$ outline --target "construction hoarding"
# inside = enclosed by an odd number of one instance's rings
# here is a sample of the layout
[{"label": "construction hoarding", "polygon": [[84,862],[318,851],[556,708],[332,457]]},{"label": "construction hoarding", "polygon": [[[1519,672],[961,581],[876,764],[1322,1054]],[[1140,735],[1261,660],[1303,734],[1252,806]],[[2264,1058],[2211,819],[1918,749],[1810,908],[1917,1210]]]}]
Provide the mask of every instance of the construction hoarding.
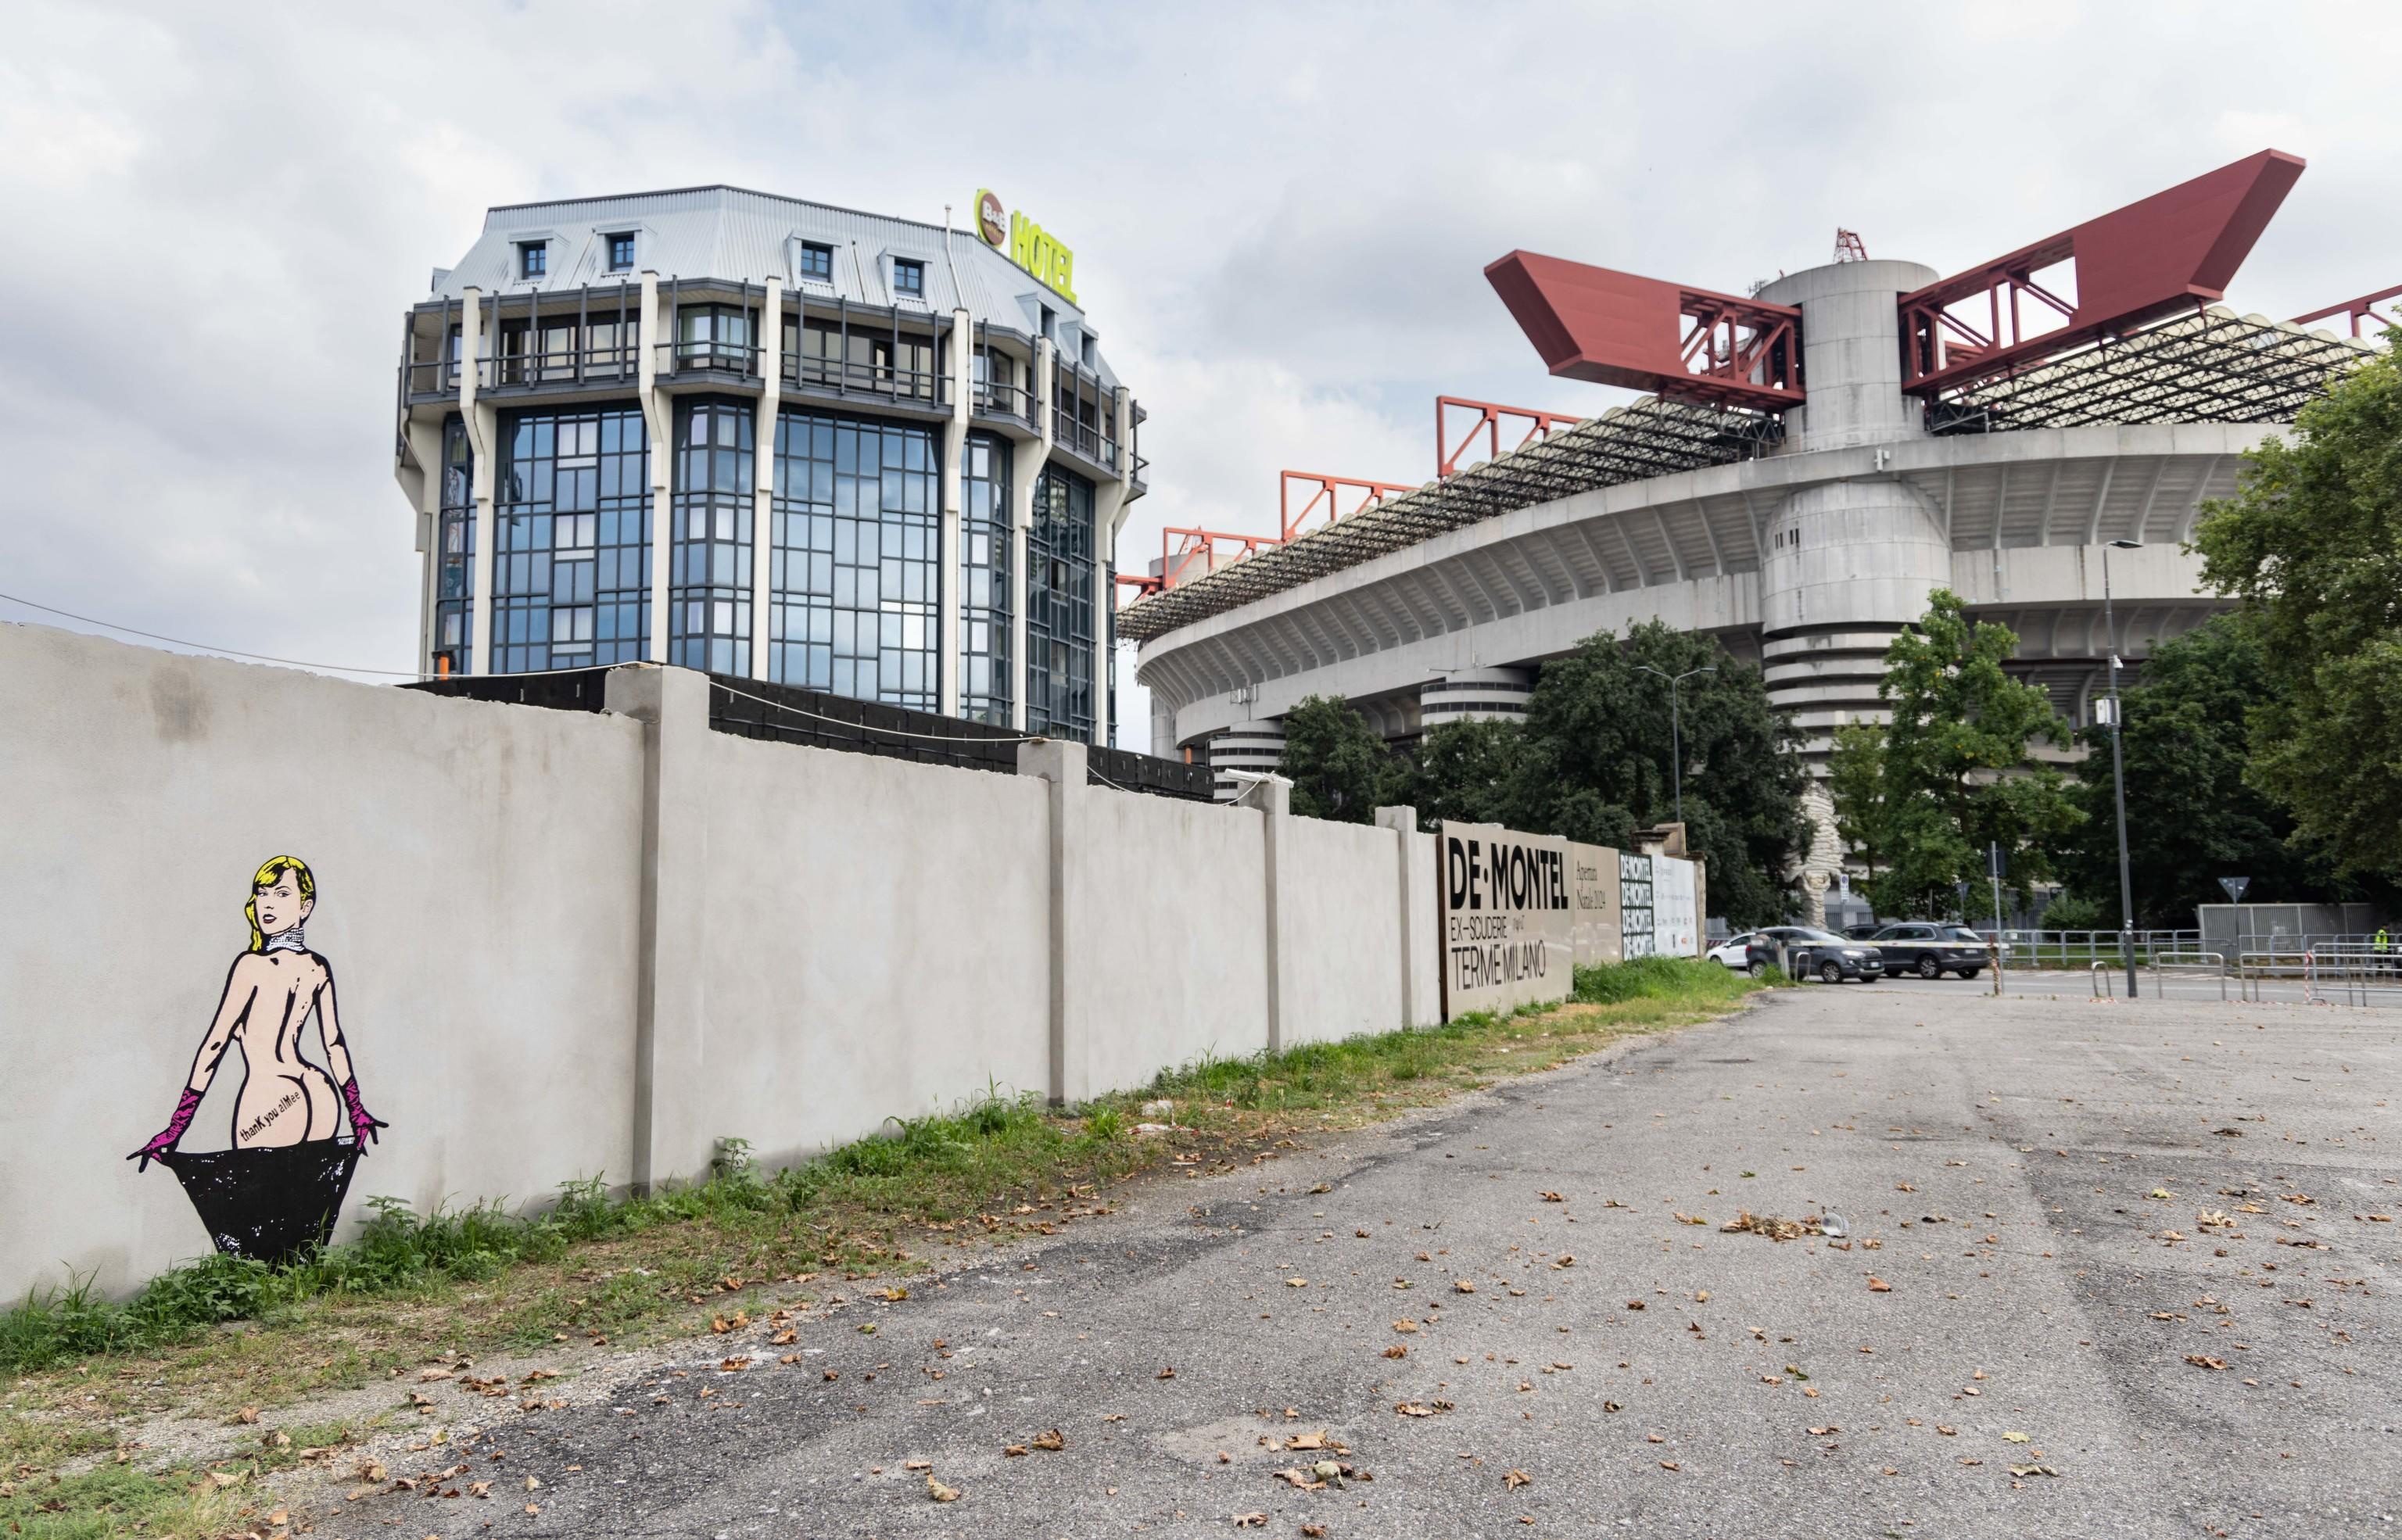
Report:
[{"label": "construction hoarding", "polygon": [[1572,986],[1573,946],[1568,842],[1554,836],[1527,834],[1494,826],[1444,822],[1439,832],[1439,914],[1443,942],[1443,1019],[1476,1011],[1505,1011],[1528,1002],[1565,1000]]}]

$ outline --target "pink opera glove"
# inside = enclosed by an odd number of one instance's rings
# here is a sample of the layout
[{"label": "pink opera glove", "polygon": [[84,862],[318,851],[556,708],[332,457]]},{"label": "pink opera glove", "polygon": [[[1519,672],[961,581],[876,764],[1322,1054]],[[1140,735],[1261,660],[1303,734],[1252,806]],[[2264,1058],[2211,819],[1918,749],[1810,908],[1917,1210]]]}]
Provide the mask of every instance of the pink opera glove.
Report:
[{"label": "pink opera glove", "polygon": [[201,1093],[187,1088],[181,1094],[177,1107],[167,1126],[142,1148],[129,1155],[127,1159],[140,1161],[137,1171],[145,1171],[151,1160],[158,1159],[173,1150],[193,1119],[202,1100]]},{"label": "pink opera glove", "polygon": [[372,1117],[364,1108],[356,1083],[353,1078],[342,1083],[341,1089],[359,1153],[363,1155],[368,1144],[375,1136],[374,1131],[387,1125]]}]

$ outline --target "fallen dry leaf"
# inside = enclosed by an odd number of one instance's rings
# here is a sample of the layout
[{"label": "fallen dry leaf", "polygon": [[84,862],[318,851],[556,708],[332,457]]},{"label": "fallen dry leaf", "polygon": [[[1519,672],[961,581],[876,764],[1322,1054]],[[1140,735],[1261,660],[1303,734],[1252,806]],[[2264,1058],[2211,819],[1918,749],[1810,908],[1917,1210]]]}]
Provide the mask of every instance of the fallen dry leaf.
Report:
[{"label": "fallen dry leaf", "polygon": [[1155,1378],[1162,1381],[1171,1380],[1176,1377],[1176,1370],[1171,1365],[1158,1371]]},{"label": "fallen dry leaf", "polygon": [[1327,1529],[1323,1524],[1312,1523],[1304,1523],[1300,1529],[1301,1534],[1310,1540],[1322,1540],[1327,1533]]},{"label": "fallen dry leaf", "polygon": [[2184,1361],[2200,1368],[2214,1370],[2226,1370],[2229,1367],[2226,1362],[2215,1356],[2197,1354],[2185,1354]]},{"label": "fallen dry leaf", "polygon": [[932,1500],[939,1504],[946,1504],[957,1500],[960,1494],[959,1490],[943,1483],[930,1473],[926,1478],[928,1492]]},{"label": "fallen dry leaf", "polygon": [[1064,1450],[1066,1442],[1060,1429],[1056,1428],[1038,1434],[1030,1442],[1034,1449],[1049,1451],[1058,1451]]},{"label": "fallen dry leaf", "polygon": [[1871,1292],[1891,1292],[1891,1285],[1872,1275],[1868,1279],[1868,1286]]},{"label": "fallen dry leaf", "polygon": [[1414,1334],[1419,1332],[1421,1328],[1416,1321],[1409,1319],[1397,1319],[1391,1323],[1391,1327],[1395,1332],[1404,1334]]},{"label": "fallen dry leaf", "polygon": [[1455,1291],[1463,1294],[1472,1294],[1476,1292],[1476,1286],[1471,1281],[1462,1279],[1455,1281],[1454,1287]]},{"label": "fallen dry leaf", "polygon": [[748,1368],[752,1361],[748,1355],[738,1355],[723,1359],[718,1367],[722,1372],[740,1372]]},{"label": "fallen dry leaf", "polygon": [[2026,1433],[2015,1431],[2006,1431],[2001,1437],[2007,1441],[2022,1444],[2030,1442],[2030,1436]]},{"label": "fallen dry leaf", "polygon": [[1232,1522],[1236,1528],[1265,1528],[1269,1521],[1269,1516],[1263,1512],[1252,1513],[1234,1516]]},{"label": "fallen dry leaf", "polygon": [[1513,1468],[1505,1473],[1504,1479],[1505,1489],[1513,1490],[1517,1488],[1531,1484],[1532,1478],[1521,1469]]},{"label": "fallen dry leaf", "polygon": [[1565,1203],[1565,1198],[1561,1193],[1550,1190],[1544,1190],[1539,1193],[1540,1200],[1547,1203]]},{"label": "fallen dry leaf", "polygon": [[1404,1345],[1397,1343],[1386,1347],[1382,1352],[1382,1356],[1391,1359],[1399,1359],[1407,1357],[1408,1350]]},{"label": "fallen dry leaf", "polygon": [[1026,1456],[1028,1452],[1027,1447],[1023,1445],[1006,1445],[1002,1451],[1005,1457],[1019,1457]]}]

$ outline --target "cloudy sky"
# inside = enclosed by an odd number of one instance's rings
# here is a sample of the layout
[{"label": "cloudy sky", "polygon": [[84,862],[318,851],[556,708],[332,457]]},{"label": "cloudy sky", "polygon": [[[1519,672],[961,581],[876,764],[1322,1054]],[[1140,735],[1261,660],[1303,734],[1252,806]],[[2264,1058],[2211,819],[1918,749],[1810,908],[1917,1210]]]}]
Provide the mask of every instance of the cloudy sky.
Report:
[{"label": "cloudy sky", "polygon": [[[413,667],[418,575],[408,511],[390,472],[399,317],[471,243],[489,204],[720,181],[932,221],[990,185],[1074,246],[1079,287],[1115,364],[1148,407],[1153,491],[1130,518],[1122,563],[1156,552],[1163,524],[1273,531],[1279,467],[1415,482],[1431,474],[1438,392],[1591,413],[1613,392],[1548,378],[1480,276],[1484,262],[1519,246],[1724,290],[1828,260],[1838,224],[1861,232],[1871,254],[1960,268],[2266,146],[2311,162],[2229,298],[2278,318],[2402,281],[2402,113],[2391,83],[2402,17],[2391,5],[1651,6],[784,5],[722,0],[217,6],[16,2],[0,63],[0,261],[13,302],[0,338],[0,593],[215,646],[386,670]],[[1121,741],[1141,748],[1148,718],[1129,690]],[[0,618],[62,623],[0,598]]]}]

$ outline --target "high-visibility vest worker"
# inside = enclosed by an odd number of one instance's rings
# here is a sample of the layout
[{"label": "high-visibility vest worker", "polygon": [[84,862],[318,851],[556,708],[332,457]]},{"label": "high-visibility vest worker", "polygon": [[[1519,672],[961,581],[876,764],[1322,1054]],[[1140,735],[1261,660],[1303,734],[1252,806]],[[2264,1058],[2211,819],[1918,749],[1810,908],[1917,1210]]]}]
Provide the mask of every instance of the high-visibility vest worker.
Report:
[{"label": "high-visibility vest worker", "polygon": [[2372,944],[2375,951],[2380,954],[2385,954],[2389,949],[2390,944],[2388,929],[2381,926],[2375,934]]}]

